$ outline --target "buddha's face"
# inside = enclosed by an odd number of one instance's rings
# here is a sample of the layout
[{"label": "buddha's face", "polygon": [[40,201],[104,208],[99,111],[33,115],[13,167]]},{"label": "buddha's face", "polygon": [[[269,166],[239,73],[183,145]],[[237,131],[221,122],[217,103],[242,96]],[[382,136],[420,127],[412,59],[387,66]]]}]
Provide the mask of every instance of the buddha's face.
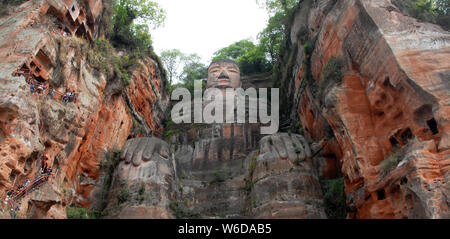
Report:
[{"label": "buddha's face", "polygon": [[218,62],[211,65],[208,70],[208,75],[207,88],[239,88],[241,85],[240,76],[240,72],[239,67],[235,64],[231,62]]}]

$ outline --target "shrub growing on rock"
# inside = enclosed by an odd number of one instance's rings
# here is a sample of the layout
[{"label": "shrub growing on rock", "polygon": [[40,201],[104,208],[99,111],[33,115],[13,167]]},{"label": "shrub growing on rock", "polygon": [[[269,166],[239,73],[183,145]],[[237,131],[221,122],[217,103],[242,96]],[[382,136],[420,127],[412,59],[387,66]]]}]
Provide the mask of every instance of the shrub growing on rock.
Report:
[{"label": "shrub growing on rock", "polygon": [[127,202],[130,198],[130,194],[128,190],[129,189],[123,188],[122,188],[117,196],[119,203],[120,204]]},{"label": "shrub growing on rock", "polygon": [[417,19],[420,21],[428,22],[441,25],[445,30],[450,30],[450,4],[448,0],[393,0],[392,3],[399,8],[402,13],[409,16]]},{"label": "shrub growing on rock", "polygon": [[395,151],[397,152],[394,152],[387,158],[380,163],[381,168],[381,172],[384,178],[385,175],[386,176],[397,167],[398,163],[401,158],[400,156],[401,156],[399,151]]},{"label": "shrub growing on rock", "polygon": [[89,210],[85,208],[73,207],[69,207],[66,207],[66,213],[67,219],[97,219],[101,217],[102,216],[101,213],[98,212],[94,210]]},{"label": "shrub growing on rock", "polygon": [[323,192],[325,211],[329,219],[345,219],[347,214],[346,205],[346,199],[344,189],[344,177],[330,180],[325,180],[321,181],[322,190]]},{"label": "shrub growing on rock", "polygon": [[344,60],[341,58],[331,57],[328,61],[327,63],[322,70],[322,75],[321,73],[322,78],[319,84],[319,88],[318,95],[321,105],[323,105],[324,101],[325,93],[330,86],[334,84],[338,85],[342,83],[343,73],[344,64]]}]

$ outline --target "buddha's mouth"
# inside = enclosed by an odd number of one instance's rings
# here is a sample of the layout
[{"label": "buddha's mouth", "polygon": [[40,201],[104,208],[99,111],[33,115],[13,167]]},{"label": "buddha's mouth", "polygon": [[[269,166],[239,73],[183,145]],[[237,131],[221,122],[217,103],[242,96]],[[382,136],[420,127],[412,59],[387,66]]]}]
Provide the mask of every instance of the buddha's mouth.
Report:
[{"label": "buddha's mouth", "polygon": [[218,82],[230,82],[231,81],[230,78],[226,77],[220,77],[222,78],[218,78]]}]

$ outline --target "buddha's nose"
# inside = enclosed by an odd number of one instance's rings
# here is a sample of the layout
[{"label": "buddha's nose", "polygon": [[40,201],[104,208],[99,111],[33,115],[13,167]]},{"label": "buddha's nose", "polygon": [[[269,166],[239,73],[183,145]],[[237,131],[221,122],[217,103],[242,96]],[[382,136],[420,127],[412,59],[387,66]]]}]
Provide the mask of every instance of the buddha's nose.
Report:
[{"label": "buddha's nose", "polygon": [[226,71],[225,70],[221,72],[218,78],[219,79],[223,78],[230,79],[230,78]]}]

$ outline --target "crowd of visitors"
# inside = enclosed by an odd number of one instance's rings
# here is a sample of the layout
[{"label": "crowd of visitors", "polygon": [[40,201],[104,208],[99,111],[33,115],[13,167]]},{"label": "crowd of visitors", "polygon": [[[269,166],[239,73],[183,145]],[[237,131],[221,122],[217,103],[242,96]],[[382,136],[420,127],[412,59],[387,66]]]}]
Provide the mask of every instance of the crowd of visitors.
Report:
[{"label": "crowd of visitors", "polygon": [[66,90],[66,93],[63,94],[59,92],[54,89],[50,89],[48,83],[41,82],[37,80],[35,80],[33,76],[30,74],[28,70],[23,70],[24,69],[17,71],[16,77],[17,76],[24,76],[26,80],[26,81],[30,88],[30,92],[33,96],[38,95],[36,96],[43,95],[47,95],[50,99],[54,99],[55,95],[55,94],[61,96],[60,100],[64,103],[74,102],[76,98],[76,96],[75,91],[71,90],[73,91]]},{"label": "crowd of visitors", "polygon": [[50,166],[49,168],[45,159],[44,161],[38,175],[31,181],[27,179],[23,183],[18,185],[16,191],[12,190],[7,192],[5,199],[2,204],[0,209],[1,209],[2,214],[8,210],[8,206],[10,207],[9,211],[11,218],[16,218],[16,212],[21,210],[20,202],[16,202],[16,200],[21,198],[25,196],[29,192],[36,188],[42,183],[48,180],[50,176],[52,176],[53,170]]}]

